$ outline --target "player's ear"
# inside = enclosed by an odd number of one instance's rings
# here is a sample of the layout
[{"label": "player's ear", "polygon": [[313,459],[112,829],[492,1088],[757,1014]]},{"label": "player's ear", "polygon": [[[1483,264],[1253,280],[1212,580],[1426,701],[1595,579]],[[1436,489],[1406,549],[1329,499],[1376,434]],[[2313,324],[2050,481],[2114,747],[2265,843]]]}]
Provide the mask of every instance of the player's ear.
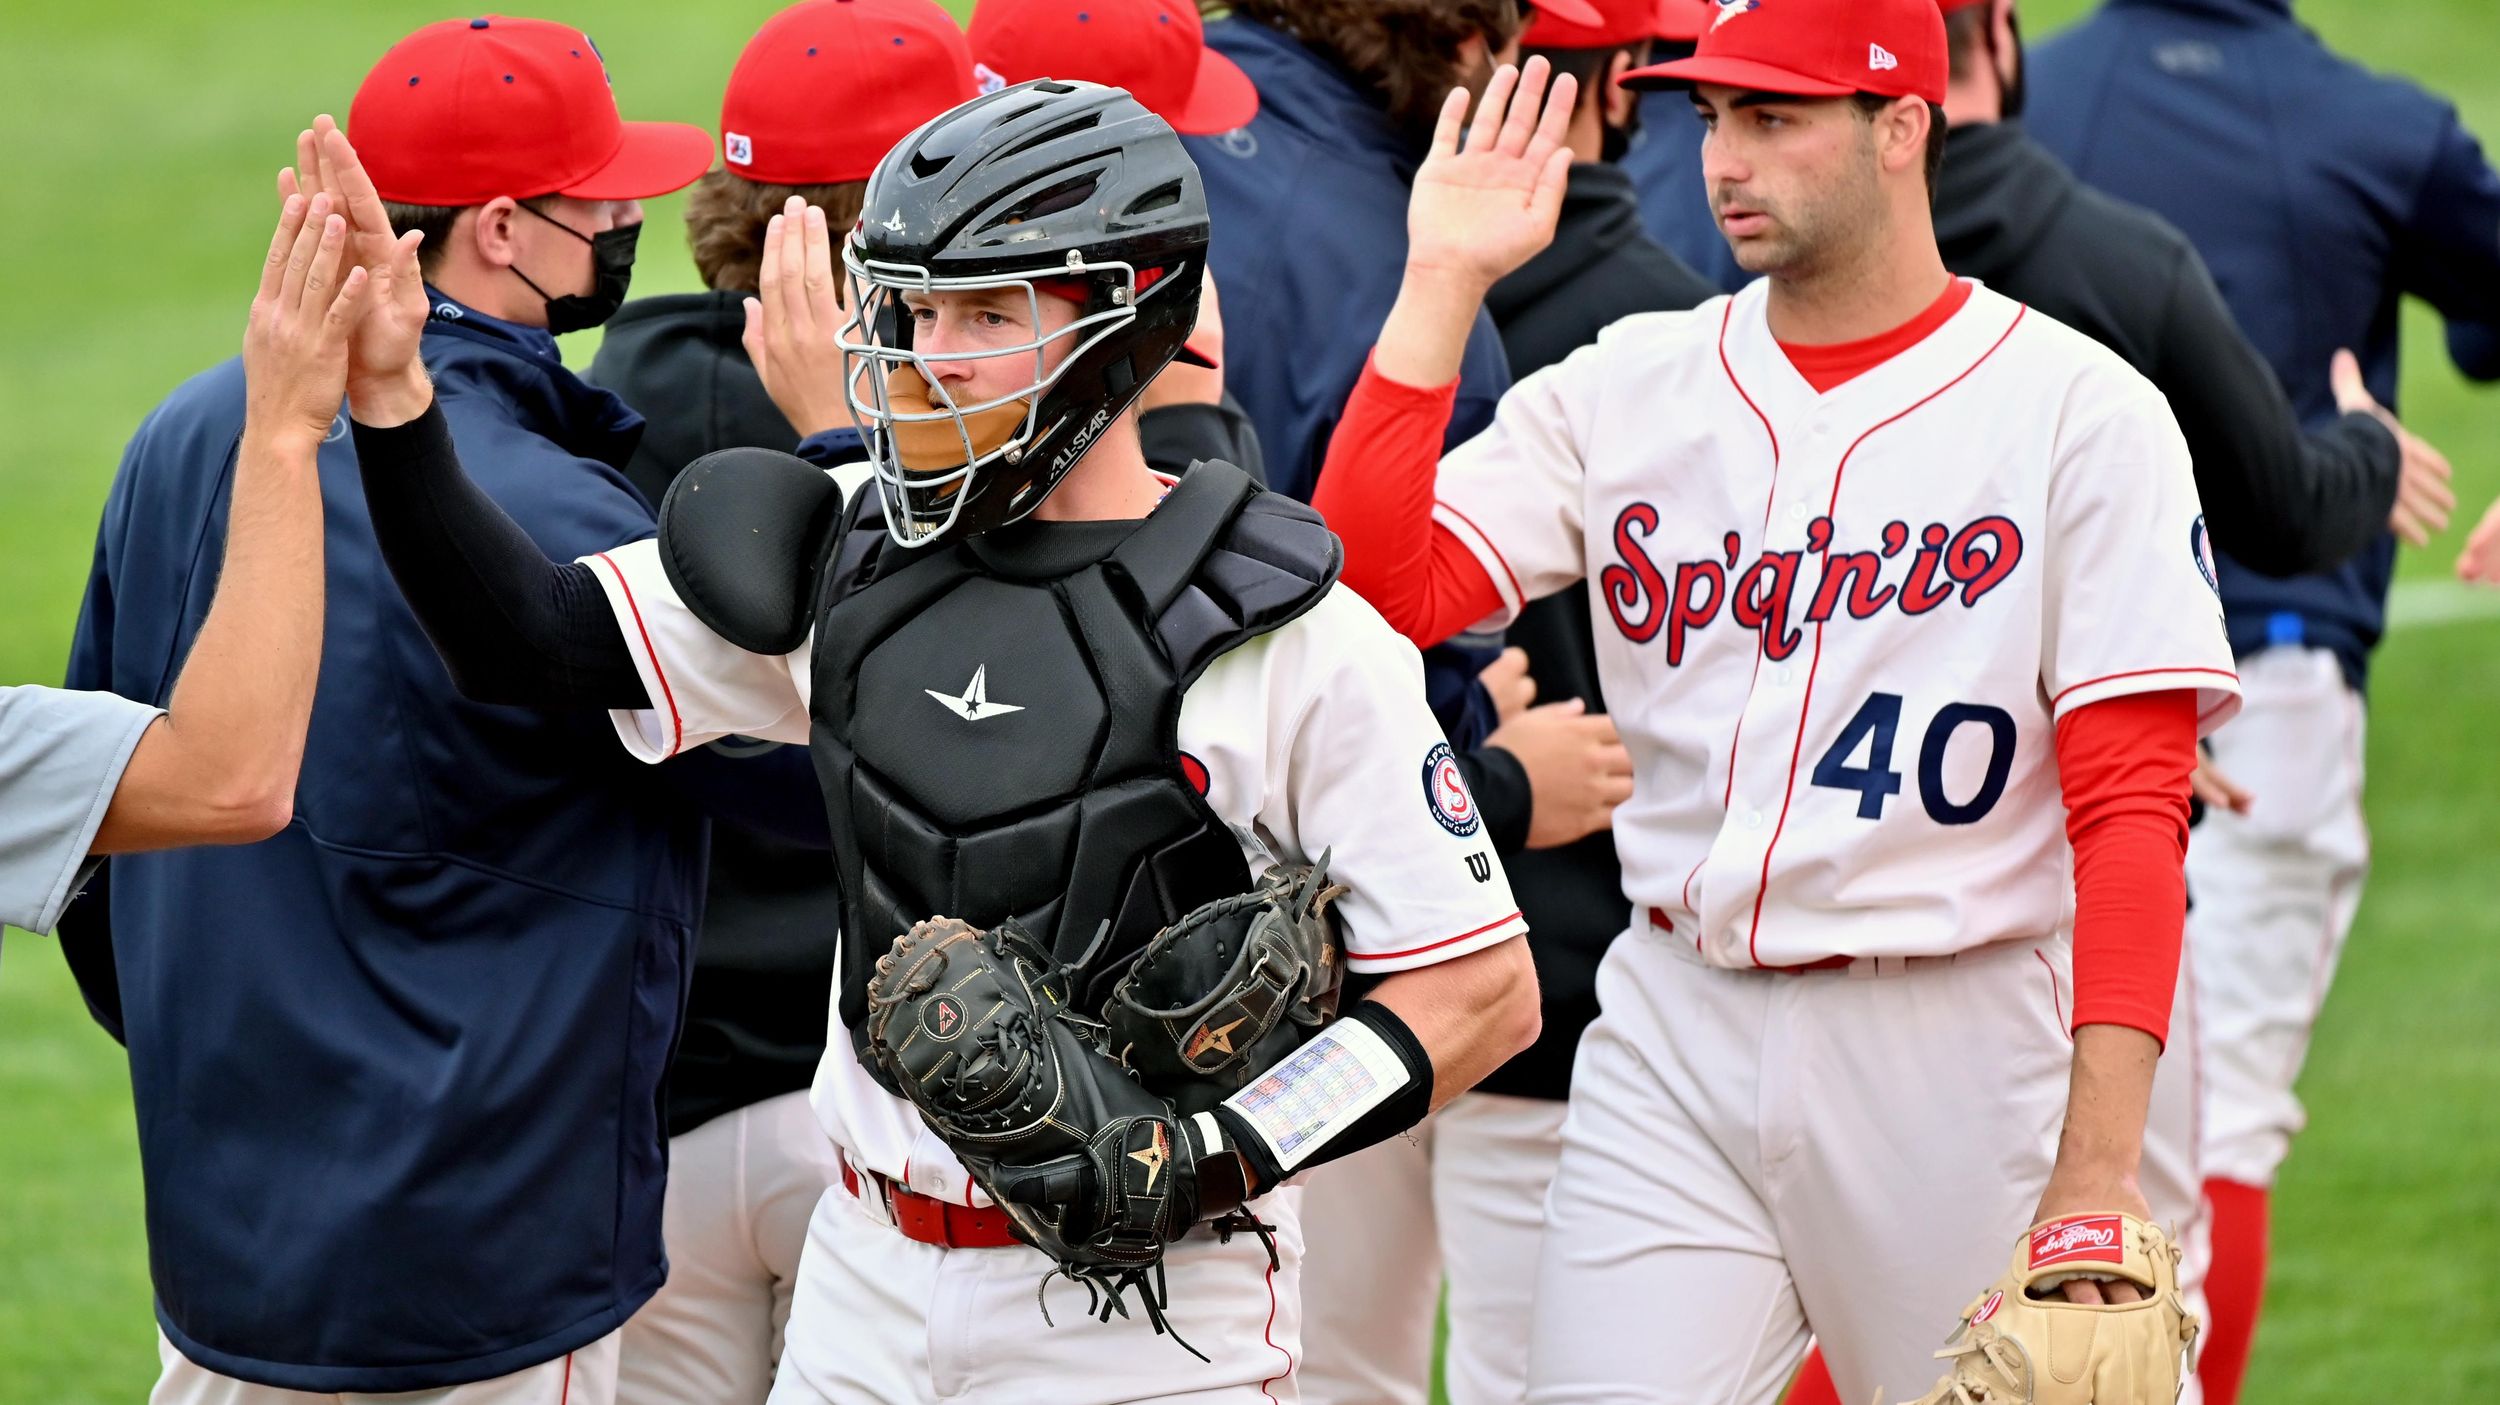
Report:
[{"label": "player's ear", "polygon": [[475,252],[490,267],[508,267],[515,258],[513,226],[518,212],[517,202],[508,196],[499,196],[476,209],[469,233]]},{"label": "player's ear", "polygon": [[1648,47],[1645,43],[1637,49],[1628,48],[1618,51],[1609,62],[1597,85],[1603,123],[1609,128],[1622,129],[1631,125],[1641,94],[1621,87],[1620,80],[1624,74],[1648,63]]},{"label": "player's ear", "polygon": [[1895,173],[1918,173],[1924,168],[1930,127],[1934,118],[1926,100],[1913,96],[1903,96],[1892,100],[1875,118],[1879,160],[1885,171]]}]

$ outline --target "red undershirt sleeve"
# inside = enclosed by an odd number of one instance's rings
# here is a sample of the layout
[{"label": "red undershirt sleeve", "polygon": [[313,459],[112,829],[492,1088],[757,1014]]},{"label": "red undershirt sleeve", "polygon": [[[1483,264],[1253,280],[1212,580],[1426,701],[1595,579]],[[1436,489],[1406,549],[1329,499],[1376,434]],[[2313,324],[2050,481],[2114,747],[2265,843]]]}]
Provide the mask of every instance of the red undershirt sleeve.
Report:
[{"label": "red undershirt sleeve", "polygon": [[1434,486],[1446,428],[1456,399],[1457,381],[1432,389],[1413,388],[1382,376],[1368,361],[1330,440],[1312,502],[1344,544],[1343,581],[1377,610],[1391,626],[1421,647],[1441,642],[1500,610],[1504,603],[1494,580],[1458,537],[1433,520]]},{"label": "red undershirt sleeve", "polygon": [[2190,689],[2120,696],[2077,708],[2056,724],[2056,757],[2075,867],[2074,1026],[2113,1024],[2140,1029],[2165,1042],[2178,974],[2186,905],[2183,865],[2188,837],[2191,775],[2196,764],[2196,696]]}]

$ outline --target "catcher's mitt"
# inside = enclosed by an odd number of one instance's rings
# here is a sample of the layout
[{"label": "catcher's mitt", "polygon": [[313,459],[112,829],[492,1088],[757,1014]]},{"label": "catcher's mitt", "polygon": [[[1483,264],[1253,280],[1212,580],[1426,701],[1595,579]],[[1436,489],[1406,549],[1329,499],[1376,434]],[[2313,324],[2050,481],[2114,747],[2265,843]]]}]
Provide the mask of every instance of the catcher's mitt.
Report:
[{"label": "catcher's mitt", "polygon": [[[1164,1331],[1160,1269],[1163,1251],[1198,1220],[1202,1199],[1198,1150],[1174,1111],[1098,1048],[1099,1025],[1065,1007],[1072,981],[1012,922],[986,934],[952,918],[931,918],[904,934],[879,961],[868,988],[868,1048],[1013,1224],[1018,1237],[1053,1258],[1061,1272],[1089,1286],[1101,1316],[1126,1312],[1124,1289],[1136,1288],[1155,1327]],[[1218,1191],[1216,1209],[1230,1209],[1241,1197]]]},{"label": "catcher's mitt", "polygon": [[1326,909],[1346,889],[1327,883],[1328,854],[1313,865],[1274,866],[1256,889],[1205,904],[1157,934],[1113,988],[1104,1011],[1109,1050],[1184,1116],[1209,1110],[1275,1066],[1335,1016],[1344,973],[1343,944]]},{"label": "catcher's mitt", "polygon": [[[2111,1213],[2067,1216],[2035,1225],[2015,1247],[2010,1273],[1967,1307],[1962,1324],[1937,1357],[1953,1361],[1952,1369],[1918,1405],[2170,1405],[2177,1399],[2198,1324],[2181,1301],[2175,1280],[2179,1252],[2159,1228],[2131,1216]],[[2098,1305],[2075,1304],[2054,1291],[2057,1284],[2083,1276],[2135,1283],[2146,1295],[2139,1302]]]}]

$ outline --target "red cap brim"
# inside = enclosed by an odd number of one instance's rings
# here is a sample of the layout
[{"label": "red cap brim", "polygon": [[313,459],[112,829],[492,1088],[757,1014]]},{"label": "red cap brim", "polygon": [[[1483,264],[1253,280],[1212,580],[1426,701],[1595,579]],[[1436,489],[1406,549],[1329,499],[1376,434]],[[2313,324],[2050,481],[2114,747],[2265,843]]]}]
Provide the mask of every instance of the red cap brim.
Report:
[{"label": "red cap brim", "polygon": [[1701,84],[1721,85],[1743,90],[1804,97],[1825,98],[1847,96],[1858,90],[1852,87],[1811,78],[1759,61],[1722,56],[1695,56],[1624,73],[1619,86],[1634,90],[1688,89]]},{"label": "red cap brim", "polygon": [[623,143],[605,165],[557,192],[563,195],[582,200],[641,200],[668,194],[688,186],[710,169],[714,159],[713,135],[704,128],[673,122],[625,122]]},{"label": "red cap brim", "polygon": [[1571,24],[1593,28],[1605,25],[1605,16],[1587,0],[1529,0],[1534,7],[1558,20]]},{"label": "red cap brim", "polygon": [[1179,111],[1164,115],[1176,132],[1191,135],[1215,135],[1246,126],[1258,114],[1259,98],[1256,86],[1245,71],[1227,57],[1211,48],[1204,48],[1189,95]]}]

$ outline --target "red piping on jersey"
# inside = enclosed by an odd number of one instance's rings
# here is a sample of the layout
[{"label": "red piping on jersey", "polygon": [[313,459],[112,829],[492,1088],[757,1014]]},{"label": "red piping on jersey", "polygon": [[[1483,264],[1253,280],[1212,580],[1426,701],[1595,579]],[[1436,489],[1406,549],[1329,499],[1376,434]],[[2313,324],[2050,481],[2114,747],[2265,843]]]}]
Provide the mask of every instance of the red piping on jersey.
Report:
[{"label": "red piping on jersey", "polygon": [[1520,918],[1521,912],[1515,911],[1502,918],[1461,934],[1411,949],[1382,953],[1349,954],[1348,963],[1375,962],[1398,959],[1425,953],[1481,935]]},{"label": "red piping on jersey", "polygon": [[595,558],[608,566],[622,590],[642,640],[646,655],[661,686],[663,700],[668,710],[672,730],[668,756],[674,756],[682,747],[682,722],[669,684],[651,641],[647,628],[626,578],[607,553],[598,553]]},{"label": "red piping on jersey", "polygon": [[[1792,755],[1779,818],[1763,858],[1748,938],[1748,959],[1759,968],[1758,939],[1761,916],[1767,894],[1769,869],[1793,802],[1795,776],[1800,762],[1806,723],[1809,717],[1825,627],[1820,621],[1815,626],[1815,644],[1792,745]],[[1999,338],[1962,373],[1899,413],[1869,428],[1850,445],[1835,467],[1834,480],[1825,516],[1836,515],[1837,501],[1847,465],[1858,448],[1879,431],[1903,419],[1936,400],[1971,376],[2007,342],[2026,316],[2029,308],[2024,304]],[[1757,638],[1757,675],[1763,640]]]},{"label": "red piping on jersey", "polygon": [[[1773,454],[1772,474],[1766,493],[1762,532],[1767,544],[1767,530],[1776,501],[1776,488],[1783,458],[1775,428],[1742,385],[1731,364],[1725,346],[1735,301],[1730,297],[1724,310],[1717,348],[1724,374],[1733,388],[1764,428]],[[1758,681],[1762,655],[1761,642],[1758,637],[1753,673],[1749,678],[1747,694],[1732,734],[1722,801],[1723,819],[1732,802],[1733,777],[1741,744],[1743,719]],[[1708,861],[1708,850],[1688,874],[1680,892],[1685,909],[1694,911],[1690,894],[1691,884]],[[1694,940],[1698,953],[1703,949],[1702,931],[1697,920]]]},{"label": "red piping on jersey", "polygon": [[2063,1010],[2062,996],[2059,989],[2053,966],[2036,947],[2033,953],[2048,975],[2053,1007],[2058,1027],[2071,1044],[2072,1033]]},{"label": "red piping on jersey", "polygon": [[565,1405],[569,1400],[570,1379],[572,1372],[573,1354],[568,1352],[565,1361],[560,1397],[560,1405]]},{"label": "red piping on jersey", "polygon": [[2163,674],[2203,674],[2229,678],[2236,682],[2238,677],[2235,671],[2205,667],[2177,667],[2133,670],[2083,681],[2064,689],[2051,699],[2052,711],[2066,697],[2077,691],[2104,683],[2131,678]]},{"label": "red piping on jersey", "polygon": [[1267,1388],[1273,1382],[1291,1376],[1295,1366],[1294,1358],[1291,1352],[1274,1341],[1273,1328],[1278,1306],[1274,1283],[1275,1266],[1272,1262],[1265,1271],[1265,1279],[1270,1298],[1270,1310],[1265,1331],[1266,1344],[1277,1351],[1285,1357],[1285,1370],[1278,1375],[1263,1379],[1260,1384],[1261,1392],[1272,1402],[1277,1398]]},{"label": "red piping on jersey", "polygon": [[1492,537],[1470,518],[1458,509],[1436,498],[1435,507],[1448,513],[1475,534],[1485,550],[1500,566],[1510,585],[1510,599],[1518,602],[1517,608],[1523,608],[1529,602],[1513,569],[1499,550]]}]

